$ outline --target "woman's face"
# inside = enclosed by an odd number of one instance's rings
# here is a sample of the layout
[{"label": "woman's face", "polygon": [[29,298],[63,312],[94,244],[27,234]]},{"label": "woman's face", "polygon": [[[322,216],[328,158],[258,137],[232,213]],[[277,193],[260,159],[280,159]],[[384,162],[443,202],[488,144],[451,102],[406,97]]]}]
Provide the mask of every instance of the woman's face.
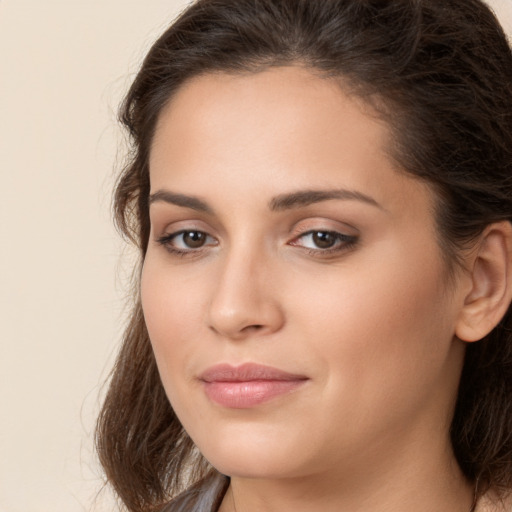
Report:
[{"label": "woman's face", "polygon": [[343,93],[338,83],[322,79],[297,66],[243,75],[210,74],[196,78],[181,88],[160,116],[150,156],[151,194],[151,233],[142,276],[142,302],[147,325],[165,390],[182,424],[206,458],[224,474],[252,477],[290,477],[330,471],[367,471],[398,457],[416,457],[445,445],[463,356],[463,343],[453,340],[462,298],[457,285],[448,285],[447,271],[438,245],[433,214],[434,198],[428,186],[396,170],[386,151],[390,139],[386,125],[354,98]]}]

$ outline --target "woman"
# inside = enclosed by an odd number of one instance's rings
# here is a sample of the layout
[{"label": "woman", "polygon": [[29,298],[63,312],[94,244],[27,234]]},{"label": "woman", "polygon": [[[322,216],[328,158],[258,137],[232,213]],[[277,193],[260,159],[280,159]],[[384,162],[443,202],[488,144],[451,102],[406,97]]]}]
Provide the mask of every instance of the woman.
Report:
[{"label": "woman", "polygon": [[134,151],[116,189],[115,212],[121,231],[140,247],[142,265],[136,303],[98,424],[98,451],[108,479],[128,510],[259,511],[460,511],[505,510],[512,485],[512,345],[509,307],[512,297],[512,54],[494,15],[478,0],[201,0],[191,5],[152,47],[125,100],[121,117],[132,138]]}]

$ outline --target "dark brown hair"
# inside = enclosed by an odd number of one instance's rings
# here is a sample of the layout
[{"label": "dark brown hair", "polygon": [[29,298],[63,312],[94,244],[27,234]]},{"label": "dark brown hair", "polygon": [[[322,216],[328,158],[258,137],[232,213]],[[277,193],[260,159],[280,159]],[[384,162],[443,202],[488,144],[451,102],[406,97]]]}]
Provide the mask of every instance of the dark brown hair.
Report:
[{"label": "dark brown hair", "polygon": [[[329,77],[339,77],[351,92],[375,104],[394,134],[390,152],[403,170],[431,183],[439,193],[437,220],[441,246],[449,262],[456,262],[459,249],[492,222],[512,219],[512,54],[504,34],[493,14],[480,0],[199,0],[187,8],[151,48],[121,108],[121,119],[131,138],[133,152],[118,182],[115,194],[115,217],[121,232],[138,245],[143,261],[149,237],[148,201],[149,187],[148,157],[158,115],[177,89],[193,76],[210,72],[249,73],[275,66],[300,64]],[[112,376],[97,428],[97,450],[109,481],[129,511],[154,511],[187,486],[214,471],[197,451],[173,412],[161,384],[138,298]],[[479,480],[481,493],[488,488],[504,491],[512,489],[512,321],[510,309],[502,321],[484,340],[468,345],[451,431],[452,445],[459,464],[469,481]]]}]

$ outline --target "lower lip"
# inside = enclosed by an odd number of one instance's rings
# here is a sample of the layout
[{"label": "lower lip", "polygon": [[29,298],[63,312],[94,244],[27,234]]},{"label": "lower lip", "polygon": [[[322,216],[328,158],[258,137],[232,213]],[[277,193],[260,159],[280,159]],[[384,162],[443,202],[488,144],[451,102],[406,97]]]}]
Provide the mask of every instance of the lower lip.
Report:
[{"label": "lower lip", "polygon": [[224,381],[204,382],[205,391],[207,396],[214,402],[225,407],[237,409],[250,408],[269,401],[276,397],[286,394],[295,390],[304,384],[305,380],[262,380],[235,382],[229,381]]}]

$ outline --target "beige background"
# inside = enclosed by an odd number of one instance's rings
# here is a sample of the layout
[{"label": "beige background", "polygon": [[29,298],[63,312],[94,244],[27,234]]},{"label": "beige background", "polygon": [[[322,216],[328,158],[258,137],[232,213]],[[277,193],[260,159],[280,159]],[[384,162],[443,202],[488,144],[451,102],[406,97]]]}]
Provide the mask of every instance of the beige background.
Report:
[{"label": "beige background", "polygon": [[[120,139],[114,112],[147,47],[187,1],[179,0],[0,0],[0,169],[2,186],[0,196],[0,310],[2,314],[0,352],[0,512],[68,512],[113,510],[111,499],[105,493],[94,499],[101,485],[101,473],[93,454],[91,434],[99,400],[100,386],[110,367],[121,330],[126,276],[120,263],[121,245],[111,225],[109,210],[114,167]],[[491,0],[492,4],[512,34],[512,0]]]}]

